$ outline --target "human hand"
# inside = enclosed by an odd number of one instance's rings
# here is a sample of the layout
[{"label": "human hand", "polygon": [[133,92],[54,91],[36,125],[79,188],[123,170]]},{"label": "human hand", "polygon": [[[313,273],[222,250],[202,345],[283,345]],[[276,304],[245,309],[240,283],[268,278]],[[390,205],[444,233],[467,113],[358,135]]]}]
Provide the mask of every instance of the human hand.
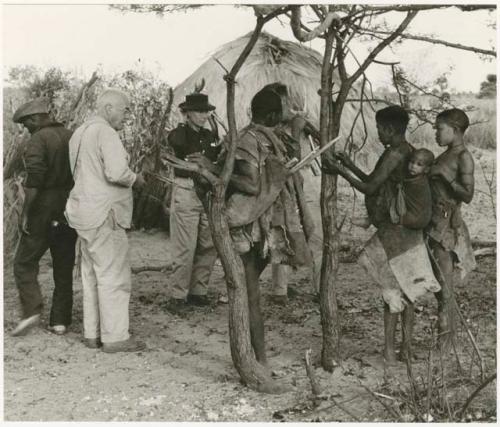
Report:
[{"label": "human hand", "polygon": [[28,215],[24,213],[23,212],[19,219],[19,223],[18,225],[20,233],[27,235],[31,235],[30,234],[28,226]]},{"label": "human hand", "polygon": [[342,151],[340,151],[334,153],[334,157],[342,164],[346,166],[350,166],[354,164],[353,162],[347,153]]},{"label": "human hand", "polygon": [[332,156],[325,156],[322,160],[322,170],[327,173],[330,174],[340,174],[346,171],[343,165]]},{"label": "human hand", "polygon": [[214,165],[213,164],[206,156],[201,153],[197,152],[186,156],[186,161],[195,163],[199,166],[210,171],[213,170]]}]

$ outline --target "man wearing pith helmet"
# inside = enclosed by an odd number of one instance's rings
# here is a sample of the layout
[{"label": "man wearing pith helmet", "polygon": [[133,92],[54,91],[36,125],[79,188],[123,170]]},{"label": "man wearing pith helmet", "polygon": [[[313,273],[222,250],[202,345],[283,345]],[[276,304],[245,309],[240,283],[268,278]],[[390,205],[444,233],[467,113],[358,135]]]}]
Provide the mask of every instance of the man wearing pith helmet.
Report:
[{"label": "man wearing pith helmet", "polygon": [[73,294],[72,287],[72,274],[75,258],[76,232],[68,226],[63,214],[67,198],[73,184],[68,155],[68,142],[72,133],[50,118],[46,101],[42,97],[21,105],[15,112],[13,122],[22,124],[32,134],[23,157],[27,174],[24,184],[25,196],[23,208],[19,223],[20,237],[14,260],[14,275],[22,306],[22,319],[12,332],[13,337],[23,335],[31,328],[39,323],[43,303],[43,299],[38,281],[39,261],[49,248],[52,256],[54,287],[49,323],[49,329],[59,335],[64,334],[71,322]]},{"label": "man wearing pith helmet", "polygon": [[[170,216],[170,230],[172,242],[172,293],[168,306],[168,310],[178,314],[182,312],[186,304],[201,306],[208,305],[207,290],[209,280],[217,255],[213,244],[207,216],[204,211],[203,206],[195,191],[193,177],[190,172],[174,169],[175,176],[172,194]],[[185,160],[190,154],[197,153],[204,154],[210,161],[215,162],[220,151],[217,135],[212,131],[204,127],[215,107],[209,103],[208,96],[201,93],[194,93],[186,96],[185,101],[180,104],[179,108],[185,117],[185,123],[181,123],[169,133],[168,142],[176,157]]]}]

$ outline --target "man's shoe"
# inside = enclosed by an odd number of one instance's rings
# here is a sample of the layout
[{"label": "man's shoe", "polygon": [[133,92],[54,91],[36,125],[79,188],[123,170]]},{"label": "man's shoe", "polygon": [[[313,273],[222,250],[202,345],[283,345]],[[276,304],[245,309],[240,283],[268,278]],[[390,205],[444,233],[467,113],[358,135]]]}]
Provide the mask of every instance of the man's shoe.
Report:
[{"label": "man's shoe", "polygon": [[102,351],[107,353],[128,352],[135,352],[140,351],[145,349],[146,347],[145,343],[136,340],[130,337],[128,340],[110,343],[102,343]]},{"label": "man's shoe", "polygon": [[288,297],[285,295],[271,295],[270,298],[270,300],[273,304],[282,306],[286,306],[288,303]]},{"label": "man's shoe", "polygon": [[103,346],[103,345],[100,338],[85,338],[84,340],[84,344],[87,348],[96,349],[97,349]]},{"label": "man's shoe", "polygon": [[173,314],[175,314],[180,315],[185,313],[187,307],[185,299],[171,298],[167,301],[166,307],[167,311]]},{"label": "man's shoe", "polygon": [[210,305],[210,302],[207,296],[208,295],[193,295],[189,294],[187,297],[187,304],[201,307]]},{"label": "man's shoe", "polygon": [[40,319],[40,314],[36,314],[34,315],[29,317],[21,320],[16,327],[11,333],[11,336],[21,336],[26,334],[29,330],[30,329],[38,324]]},{"label": "man's shoe", "polygon": [[57,335],[64,335],[67,331],[67,327],[64,325],[52,325],[54,326],[49,326],[49,331]]}]

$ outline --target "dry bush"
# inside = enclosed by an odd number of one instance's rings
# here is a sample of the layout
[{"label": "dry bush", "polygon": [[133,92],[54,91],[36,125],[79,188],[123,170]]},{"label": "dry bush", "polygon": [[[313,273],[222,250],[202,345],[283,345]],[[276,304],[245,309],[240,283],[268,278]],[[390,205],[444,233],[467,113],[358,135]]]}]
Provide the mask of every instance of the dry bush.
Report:
[{"label": "dry bush", "polygon": [[[9,85],[4,91],[3,110],[4,125],[3,130],[4,153],[4,254],[8,257],[12,255],[18,238],[18,219],[23,203],[22,181],[24,174],[24,166],[22,160],[24,144],[30,138],[20,125],[12,123],[12,117],[15,109],[25,102],[36,97],[45,96],[48,100],[52,116],[57,120],[73,130],[94,113],[95,103],[99,92],[106,87],[119,87],[130,95],[132,112],[130,120],[122,134],[126,148],[130,154],[132,168],[137,171],[144,169],[149,170],[161,170],[161,164],[157,164],[156,147],[162,143],[163,128],[169,128],[168,115],[170,94],[170,86],[152,74],[141,71],[131,71],[109,76],[99,75],[93,76],[89,82],[75,77],[70,73],[51,68],[45,71],[35,67],[15,67],[9,71],[7,81]],[[161,207],[148,205],[143,211],[144,215],[155,209],[154,219],[149,222],[155,225],[165,217]],[[142,216],[134,215],[139,222]]]}]

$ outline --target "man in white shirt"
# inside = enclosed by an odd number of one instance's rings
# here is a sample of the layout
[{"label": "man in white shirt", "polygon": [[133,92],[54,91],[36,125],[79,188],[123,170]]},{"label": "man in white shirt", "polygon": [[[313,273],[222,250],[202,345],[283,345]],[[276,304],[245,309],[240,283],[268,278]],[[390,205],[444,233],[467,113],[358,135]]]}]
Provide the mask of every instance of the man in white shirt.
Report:
[{"label": "man in white shirt", "polygon": [[133,208],[132,186],[141,186],[144,182],[142,175],[134,173],[128,166],[129,157],[116,131],[122,129],[129,103],[127,94],[115,89],[108,89],[101,94],[97,101],[97,115],[89,119],[76,130],[69,142],[70,165],[75,183],[67,201],[65,215],[71,227],[75,228],[80,238],[82,255],[81,269],[83,290],[84,334],[86,346],[92,348],[102,347],[103,351],[110,353],[122,351],[138,351],[145,348],[145,344],[131,338],[129,332],[129,305],[131,286],[131,274],[128,256],[128,242],[125,229],[130,228]]}]

